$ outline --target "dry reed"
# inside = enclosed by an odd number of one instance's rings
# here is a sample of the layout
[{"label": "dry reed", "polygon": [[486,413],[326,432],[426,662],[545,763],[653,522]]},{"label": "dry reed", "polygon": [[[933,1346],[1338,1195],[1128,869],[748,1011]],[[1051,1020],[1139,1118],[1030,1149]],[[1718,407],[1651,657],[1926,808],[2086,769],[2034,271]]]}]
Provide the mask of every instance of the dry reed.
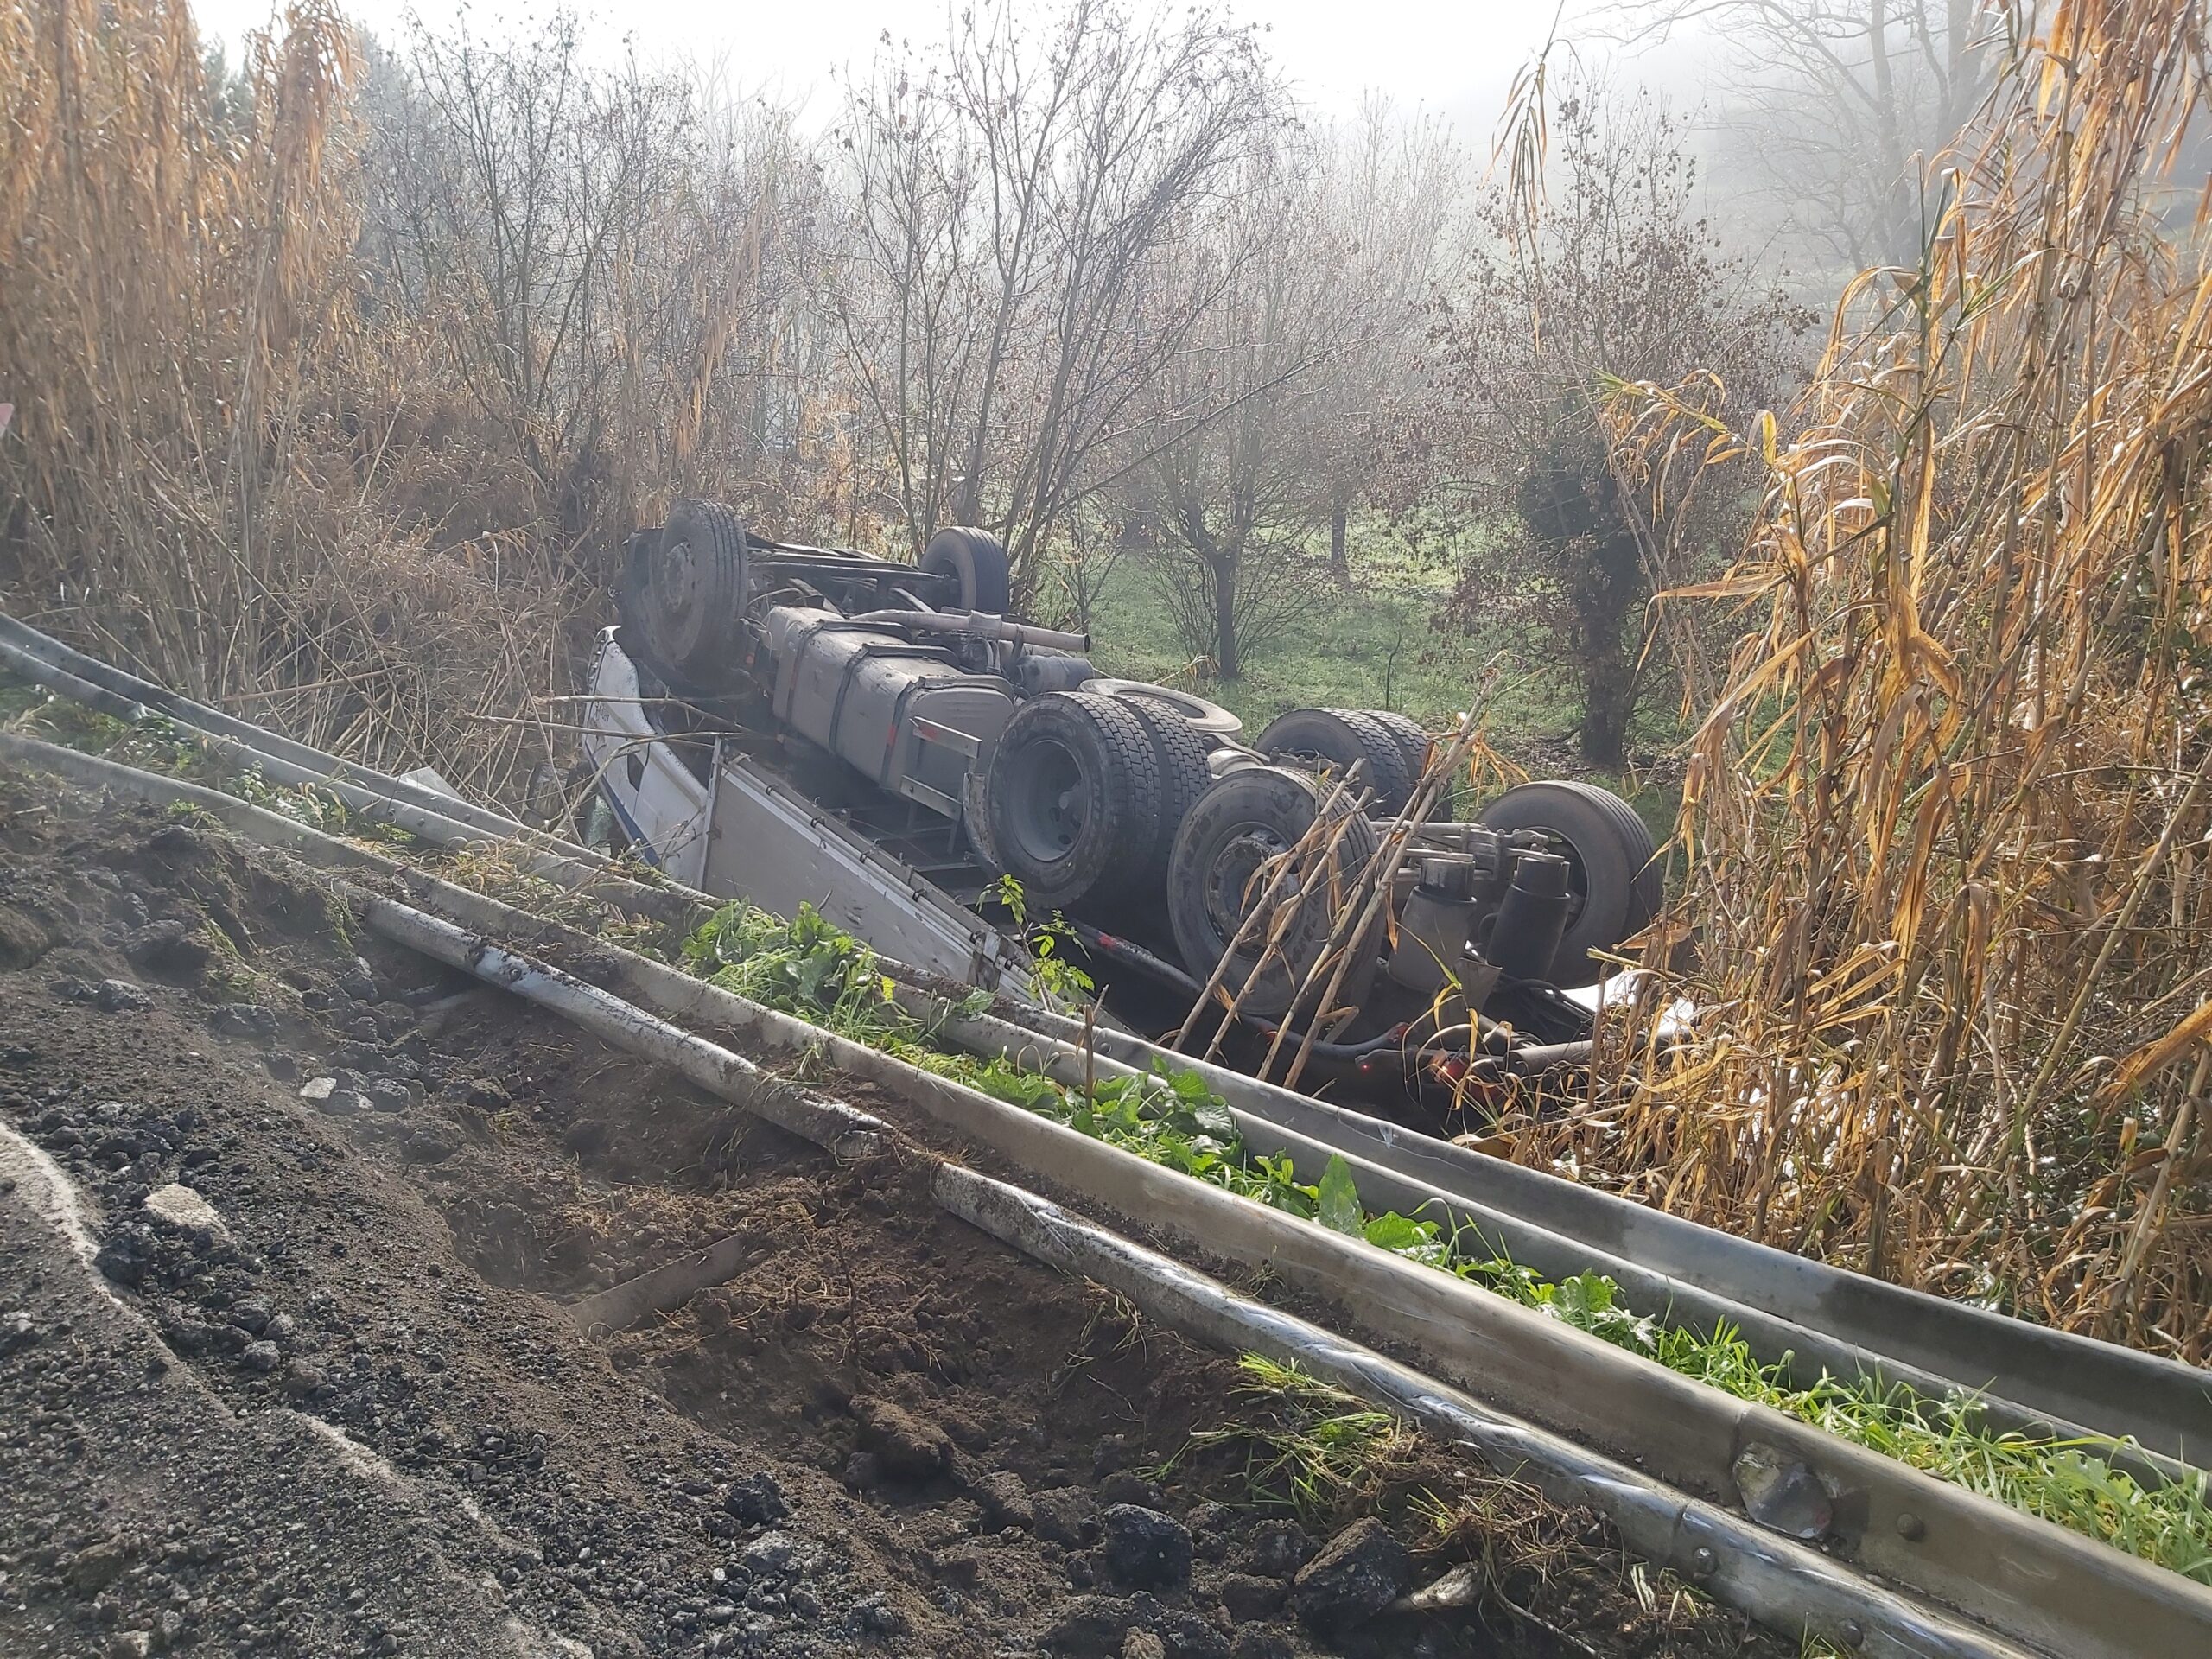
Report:
[{"label": "dry reed", "polygon": [[1982,116],[1930,177],[1925,246],[1916,268],[1867,273],[1851,290],[1797,425],[1728,412],[1713,385],[1623,389],[1621,452],[1652,477],[1687,448],[1764,457],[1771,485],[1750,545],[1725,580],[1674,600],[1725,604],[1745,628],[1721,696],[1694,739],[1679,836],[1687,876],[1679,900],[1643,946],[1664,985],[1704,1009],[1697,1039],[1675,1048],[1631,1012],[1606,1031],[1615,1110],[1520,1126],[1515,1152],[1748,1236],[2204,1363],[2212,1353],[2212,1176],[2201,1103],[2212,1029],[2212,610],[2206,441],[2212,436],[2212,293],[2199,219],[2165,188],[2206,86],[2202,10],[2163,0],[2067,0],[2037,15],[2012,7],[2010,66]]},{"label": "dry reed", "polygon": [[173,0],[8,0],[0,6],[0,245],[10,250],[0,317],[0,378],[21,406],[15,434],[0,455],[0,586],[11,609],[168,683],[358,758],[498,780],[527,756],[531,733],[499,722],[555,682],[560,665],[544,612],[558,604],[558,582],[524,591],[397,527],[371,499],[378,454],[349,415],[359,382],[381,368],[357,316],[358,130],[350,112],[356,54],[337,11],[316,0],[292,6],[280,28],[254,40],[238,83],[208,73],[188,7]]},{"label": "dry reed", "polygon": [[[709,492],[811,527],[843,518],[859,486],[815,385],[776,370],[793,345],[789,303],[814,270],[782,226],[809,222],[788,199],[808,186],[779,114],[677,76],[583,67],[569,24],[545,42],[497,48],[414,30],[407,60],[360,47],[329,0],[297,0],[229,75],[206,61],[185,0],[0,0],[0,397],[19,406],[0,448],[0,603],[161,680],[358,759],[439,770],[507,797],[560,741],[539,700],[567,690],[626,533],[676,493]],[[525,111],[548,135],[537,171],[514,176],[509,130]],[[533,215],[512,270],[490,221]]]}]

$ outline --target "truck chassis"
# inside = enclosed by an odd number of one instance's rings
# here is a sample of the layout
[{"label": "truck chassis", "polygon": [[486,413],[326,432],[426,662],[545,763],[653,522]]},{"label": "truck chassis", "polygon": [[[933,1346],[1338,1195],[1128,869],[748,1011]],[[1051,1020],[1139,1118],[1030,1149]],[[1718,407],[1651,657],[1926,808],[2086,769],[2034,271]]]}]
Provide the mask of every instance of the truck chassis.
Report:
[{"label": "truck chassis", "polygon": [[[939,531],[917,564],[758,538],[717,504],[687,500],[631,538],[615,624],[598,638],[583,709],[578,828],[588,843],[628,849],[684,883],[788,917],[804,906],[906,966],[1027,1001],[1043,1001],[1020,920],[1058,916],[1113,1014],[1138,1030],[1179,1027],[1210,988],[1255,1041],[1297,1020],[1306,976],[1338,920],[1337,893],[1394,826],[1409,844],[1374,928],[1353,943],[1328,1015],[1299,1035],[1321,1072],[1376,1094],[1465,1103],[1470,1086],[1586,1058],[1598,982],[1611,952],[1649,922],[1659,898],[1652,840],[1624,802],[1580,782],[1536,782],[1507,791],[1473,819],[1405,823],[1433,753],[1427,733],[1387,710],[1294,709],[1248,742],[1235,715],[1187,691],[1100,676],[1083,637],[1008,618],[1006,556],[984,531]],[[1249,942],[1254,908],[1284,902],[1283,861],[1325,811],[1345,817],[1300,930],[1262,954]]]}]

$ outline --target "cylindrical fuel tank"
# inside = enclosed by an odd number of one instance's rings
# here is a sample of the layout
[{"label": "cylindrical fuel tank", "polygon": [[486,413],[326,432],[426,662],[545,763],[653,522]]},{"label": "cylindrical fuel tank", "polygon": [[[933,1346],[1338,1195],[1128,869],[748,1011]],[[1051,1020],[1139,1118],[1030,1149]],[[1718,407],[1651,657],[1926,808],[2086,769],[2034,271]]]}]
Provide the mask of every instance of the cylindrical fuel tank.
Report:
[{"label": "cylindrical fuel tank", "polygon": [[846,761],[880,786],[955,817],[967,772],[985,764],[1014,705],[1012,690],[1002,678],[969,672],[944,648],[913,643],[882,625],[854,623],[829,610],[775,606],[762,619],[765,638],[777,665],[773,710],[781,723]]}]

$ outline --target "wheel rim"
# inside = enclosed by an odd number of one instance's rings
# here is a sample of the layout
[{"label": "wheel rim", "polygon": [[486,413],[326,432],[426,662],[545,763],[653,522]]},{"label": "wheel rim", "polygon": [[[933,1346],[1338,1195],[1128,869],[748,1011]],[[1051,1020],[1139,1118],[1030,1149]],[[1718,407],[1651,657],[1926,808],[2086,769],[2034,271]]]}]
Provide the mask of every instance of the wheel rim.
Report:
[{"label": "wheel rim", "polygon": [[1253,880],[1267,861],[1287,850],[1287,844],[1271,830],[1263,824],[1249,823],[1239,826],[1226,839],[1208,869],[1205,894],[1208,918],[1224,949],[1235,938],[1242,927],[1249,905],[1260,896],[1252,891]]},{"label": "wheel rim", "polygon": [[696,585],[696,573],[692,550],[687,541],[664,547],[660,563],[661,586],[664,607],[674,613],[688,612],[692,604]]},{"label": "wheel rim", "polygon": [[1054,863],[1067,856],[1089,823],[1093,804],[1090,781],[1072,751],[1058,741],[1039,739],[1029,747],[1022,779],[1009,801],[1008,826],[1013,840],[1025,855],[1041,866]]}]

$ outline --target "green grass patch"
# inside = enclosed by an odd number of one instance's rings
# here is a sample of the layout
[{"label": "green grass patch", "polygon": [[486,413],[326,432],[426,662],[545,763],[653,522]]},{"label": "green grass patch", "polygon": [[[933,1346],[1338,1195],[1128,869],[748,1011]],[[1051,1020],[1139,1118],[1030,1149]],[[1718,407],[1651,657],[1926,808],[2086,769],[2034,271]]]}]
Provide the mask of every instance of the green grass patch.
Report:
[{"label": "green grass patch", "polygon": [[[1408,556],[1367,555],[1356,563],[1351,587],[1326,592],[1290,631],[1249,654],[1244,673],[1236,681],[1194,680],[1190,656],[1176,639],[1154,582],[1141,559],[1125,556],[1103,586],[1093,611],[1091,660],[1106,674],[1192,689],[1237,714],[1251,740],[1275,716],[1293,708],[1337,707],[1389,709],[1418,719],[1433,732],[1451,728],[1494,670],[1485,711],[1491,739],[1507,753],[1526,755],[1535,775],[1571,777],[1601,785],[1630,801],[1662,846],[1674,832],[1681,787],[1585,764],[1573,747],[1580,708],[1569,685],[1539,662],[1526,635],[1503,621],[1472,627],[1440,622],[1449,591],[1433,567]],[[1646,709],[1636,727],[1638,752],[1669,749],[1679,737],[1669,711]]]},{"label": "green grass patch", "polygon": [[1981,1405],[1969,1395],[1932,1399],[1902,1384],[1824,1376],[1808,1388],[1788,1381],[1782,1365],[1760,1363],[1735,1330],[1724,1325],[1707,1334],[1635,1314],[1621,1302],[1615,1281],[1587,1273],[1555,1284],[1509,1260],[1455,1261],[1452,1269],[1509,1297],[1737,1398],[1766,1405],[1822,1430],[2205,1583],[2212,1583],[2212,1474],[2146,1486],[2108,1460],[2124,1447],[2109,1439],[2032,1437],[1993,1428]]},{"label": "green grass patch", "polygon": [[1503,677],[1492,702],[1501,731],[1560,733],[1575,723],[1575,704],[1519,658],[1516,637],[1506,628],[1439,627],[1446,591],[1433,575],[1412,566],[1386,570],[1362,563],[1350,588],[1323,593],[1306,616],[1249,655],[1244,671],[1236,681],[1212,679],[1194,687],[1188,650],[1177,641],[1154,581],[1141,561],[1126,556],[1105,582],[1093,611],[1091,659],[1108,675],[1192,687],[1238,715],[1254,737],[1275,715],[1299,707],[1376,708],[1408,714],[1435,729],[1454,721],[1468,704],[1488,664],[1503,652]]}]

